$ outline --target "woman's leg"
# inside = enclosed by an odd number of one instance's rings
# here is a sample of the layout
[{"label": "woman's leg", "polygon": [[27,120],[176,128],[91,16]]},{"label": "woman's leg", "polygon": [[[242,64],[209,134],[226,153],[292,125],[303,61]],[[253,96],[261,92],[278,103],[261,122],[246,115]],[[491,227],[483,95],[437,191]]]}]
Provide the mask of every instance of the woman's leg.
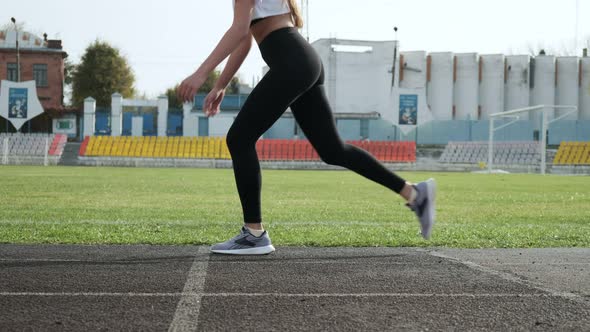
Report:
[{"label": "woman's leg", "polygon": [[408,205],[416,214],[420,223],[421,233],[425,239],[429,239],[435,218],[435,206],[436,184],[433,178],[415,185],[411,184],[387,169],[371,155],[365,151],[352,145],[343,143],[338,134],[333,116],[324,90],[322,76],[318,83],[299,98],[291,106],[294,116],[305,134],[320,156],[326,163],[345,167],[396,192],[408,201]]},{"label": "woman's leg", "polygon": [[296,98],[304,91],[306,87],[300,88],[301,81],[294,81],[290,75],[284,75],[271,69],[262,79],[251,93],[228,131],[226,140],[232,159],[235,178],[243,212],[244,222],[250,226],[261,223],[261,188],[262,182],[259,161],[255,147],[257,141],[276,121]]},{"label": "woman's leg", "polygon": [[318,83],[295,101],[291,106],[294,116],[304,133],[323,161],[329,164],[345,167],[365,177],[390,189],[410,200],[412,188],[406,181],[387,169],[369,153],[364,150],[349,144],[345,144],[339,136],[329,103],[321,80]]}]

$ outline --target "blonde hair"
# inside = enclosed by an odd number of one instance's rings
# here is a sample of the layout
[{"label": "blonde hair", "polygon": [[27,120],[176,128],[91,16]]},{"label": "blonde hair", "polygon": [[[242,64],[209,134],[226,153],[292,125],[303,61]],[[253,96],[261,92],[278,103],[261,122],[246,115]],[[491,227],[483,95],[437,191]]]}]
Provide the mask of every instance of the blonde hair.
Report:
[{"label": "blonde hair", "polygon": [[297,28],[302,28],[303,26],[303,18],[300,10],[298,5],[297,4],[297,0],[287,0],[289,5],[291,9],[291,16],[294,23]]}]

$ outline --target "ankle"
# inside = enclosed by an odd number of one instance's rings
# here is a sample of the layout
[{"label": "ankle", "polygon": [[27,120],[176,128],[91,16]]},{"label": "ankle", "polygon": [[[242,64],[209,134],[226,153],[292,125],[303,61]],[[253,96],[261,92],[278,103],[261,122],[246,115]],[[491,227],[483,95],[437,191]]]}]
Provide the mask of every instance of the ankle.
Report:
[{"label": "ankle", "polygon": [[262,223],[245,223],[245,227],[246,227],[251,230],[259,230],[263,231],[264,229]]},{"label": "ankle", "polygon": [[406,182],[406,184],[400,194],[409,204],[413,203],[417,196],[417,191],[413,184],[409,182]]},{"label": "ankle", "polygon": [[258,223],[246,223],[245,226],[253,236],[258,237],[262,236],[264,233],[265,232],[263,227],[262,224]]}]

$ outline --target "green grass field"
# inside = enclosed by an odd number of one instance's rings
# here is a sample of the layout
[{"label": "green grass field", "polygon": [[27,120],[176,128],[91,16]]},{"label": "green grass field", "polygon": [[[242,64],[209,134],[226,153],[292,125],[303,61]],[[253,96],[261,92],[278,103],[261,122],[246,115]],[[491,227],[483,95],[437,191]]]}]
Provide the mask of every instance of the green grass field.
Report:
[{"label": "green grass field", "polygon": [[[326,246],[407,246],[492,247],[590,247],[590,177],[523,175],[496,175],[453,173],[399,173],[409,181],[418,181],[433,176],[439,184],[437,220],[431,241],[422,240],[418,234],[418,224],[413,214],[394,193],[350,171],[287,171],[263,170],[262,206],[264,222],[276,245]],[[232,169],[173,169],[0,166],[0,243],[154,244],[211,244],[235,235],[243,221]]]}]

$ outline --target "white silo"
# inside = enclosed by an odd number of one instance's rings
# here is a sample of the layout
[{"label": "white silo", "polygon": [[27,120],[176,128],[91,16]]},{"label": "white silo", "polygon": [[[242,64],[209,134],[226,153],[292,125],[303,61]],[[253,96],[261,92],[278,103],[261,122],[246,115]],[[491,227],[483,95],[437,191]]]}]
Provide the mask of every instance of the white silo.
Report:
[{"label": "white silo", "polygon": [[[528,107],[530,99],[529,74],[529,55],[512,55],[510,56],[506,56],[506,73],[505,96],[505,111]],[[521,120],[528,120],[529,118],[527,113],[518,114]]]},{"label": "white silo", "polygon": [[426,51],[412,51],[410,52],[401,52],[400,59],[401,73],[399,87],[412,89],[417,88],[426,88]]},{"label": "white silo", "polygon": [[480,58],[481,73],[480,96],[481,119],[488,119],[490,114],[502,112],[504,111],[504,56],[501,54],[494,54],[490,55],[481,55]]},{"label": "white silo", "polygon": [[462,53],[460,54],[456,54],[454,59],[455,63],[454,101],[455,113],[455,120],[473,120],[477,119],[479,93],[478,62],[476,53]]},{"label": "white silo", "polygon": [[[531,69],[532,75],[530,84],[531,88],[531,106],[542,105],[555,105],[555,56],[548,56],[540,55],[531,60]],[[540,123],[540,112],[531,112],[530,115],[531,119],[535,121],[536,125]],[[554,110],[551,107],[546,109],[548,120],[553,119]]]},{"label": "white silo", "polygon": [[579,102],[579,120],[590,120],[590,57],[585,57],[581,59],[581,81],[579,93],[580,97]]},{"label": "white silo", "polygon": [[[570,105],[577,106],[579,101],[579,58],[574,56],[570,56],[566,57],[557,57],[556,62],[556,102],[557,105]],[[555,112],[555,118],[571,111],[571,109],[566,109],[562,110],[558,109]],[[571,114],[564,118],[564,120],[577,120],[577,113]]]},{"label": "white silo", "polygon": [[438,120],[452,120],[453,96],[453,60],[452,53],[448,52],[442,52],[438,53],[429,53],[430,65],[430,78],[427,84],[427,101],[432,111],[434,118]]}]

